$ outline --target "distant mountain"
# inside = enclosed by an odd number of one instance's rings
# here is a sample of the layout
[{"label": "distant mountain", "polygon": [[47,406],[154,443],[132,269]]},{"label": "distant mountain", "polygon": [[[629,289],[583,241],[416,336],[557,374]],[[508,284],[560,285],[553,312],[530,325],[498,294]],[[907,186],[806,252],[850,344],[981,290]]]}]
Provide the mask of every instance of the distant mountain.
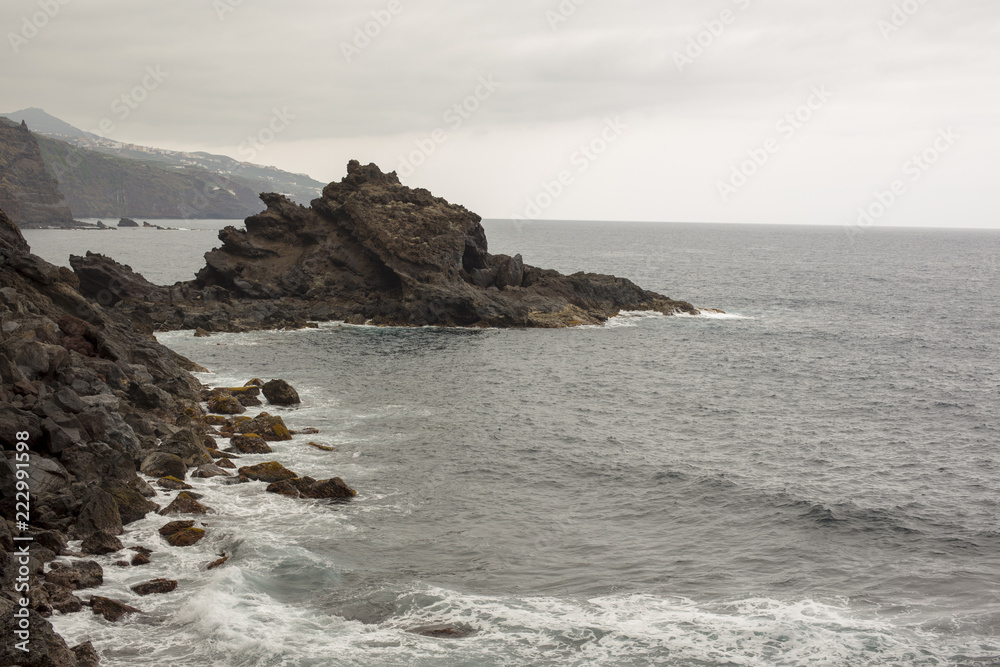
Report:
[{"label": "distant mountain", "polygon": [[98,139],[97,135],[81,130],[47,113],[39,108],[30,108],[11,113],[0,113],[0,115],[18,123],[25,122],[33,132],[64,139],[70,138],[77,139]]},{"label": "distant mountain", "polygon": [[[222,181],[254,192],[253,214],[262,209],[255,195],[264,192],[274,192],[285,195],[297,203],[307,205],[321,194],[324,184],[304,174],[295,174],[272,167],[242,162],[226,156],[200,152],[181,152],[118,142],[81,130],[50,115],[40,109],[31,108],[10,114],[0,114],[18,122],[24,120],[32,131],[86,150],[137,161],[145,165],[189,174],[203,172],[220,176]],[[74,207],[74,214],[80,217],[97,217],[108,215],[103,213],[95,216],[79,211]],[[152,214],[133,211],[128,217],[159,217]],[[200,217],[226,217],[221,209],[217,215],[195,216]],[[79,201],[78,196],[67,194],[67,199]],[[141,201],[134,201],[130,204],[139,205]],[[101,193],[91,193],[99,198]],[[164,216],[169,217],[192,217],[188,216]],[[82,181],[79,186],[86,187]],[[206,178],[203,173],[199,178]]]},{"label": "distant mountain", "polygon": [[47,169],[39,143],[24,123],[16,123],[5,118],[0,118],[0,207],[14,223],[21,227],[69,227],[80,226],[74,220],[70,209],[55,180]]}]

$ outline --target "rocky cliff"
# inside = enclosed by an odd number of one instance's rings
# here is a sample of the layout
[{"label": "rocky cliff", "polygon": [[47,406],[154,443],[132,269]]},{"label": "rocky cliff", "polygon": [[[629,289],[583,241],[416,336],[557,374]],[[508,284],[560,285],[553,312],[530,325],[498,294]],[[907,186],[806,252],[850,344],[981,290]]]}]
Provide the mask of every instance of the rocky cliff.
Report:
[{"label": "rocky cliff", "polygon": [[59,189],[57,182],[47,170],[37,141],[24,123],[18,124],[0,117],[0,208],[7,212],[13,222],[22,227],[70,227],[77,226],[66,200]]},{"label": "rocky cliff", "polygon": [[120,303],[136,321],[145,321],[155,328],[203,328],[207,330],[238,330],[334,319],[360,323],[418,326],[558,327],[600,323],[624,309],[697,314],[693,305],[641,289],[627,279],[582,272],[568,276],[524,264],[521,257],[490,253],[480,216],[425,191],[402,186],[395,174],[352,161],[342,182],[329,184],[308,209],[278,194],[261,195],[268,210],[246,219],[246,230],[228,227],[219,233],[222,246],[206,254],[206,265],[192,281],[168,288],[152,286],[129,269],[98,255],[70,258],[86,295]]}]

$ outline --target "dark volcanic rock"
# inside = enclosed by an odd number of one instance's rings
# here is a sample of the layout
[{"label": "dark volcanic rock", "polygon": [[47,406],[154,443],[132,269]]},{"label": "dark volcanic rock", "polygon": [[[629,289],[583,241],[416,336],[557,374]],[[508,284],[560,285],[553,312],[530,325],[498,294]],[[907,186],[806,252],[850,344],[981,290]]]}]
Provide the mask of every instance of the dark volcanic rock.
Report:
[{"label": "dark volcanic rock", "polygon": [[182,491],[177,496],[167,507],[158,513],[165,516],[173,514],[206,514],[211,510],[197,501],[191,494]]},{"label": "dark volcanic rock", "polygon": [[341,478],[334,478],[326,480],[316,480],[310,477],[303,477],[279,481],[271,484],[266,488],[267,492],[275,493],[292,497],[297,497],[317,499],[329,499],[344,500],[352,498],[357,495],[356,491],[347,486]]},{"label": "dark volcanic rock", "polygon": [[[268,210],[246,219],[246,231],[228,227],[218,234],[223,246],[206,254],[206,264],[194,281],[164,288],[171,296],[172,304],[136,297],[128,309],[154,319],[159,329],[204,329],[214,331],[237,331],[283,326],[305,327],[308,321],[341,319],[355,324],[526,327],[558,327],[599,323],[623,310],[699,314],[691,304],[641,289],[626,279],[603,275],[578,273],[568,276],[524,264],[520,256],[490,255],[480,216],[425,191],[402,186],[395,173],[384,174],[375,164],[364,166],[352,160],[346,178],[325,188],[322,196],[306,209],[277,194],[261,195]],[[128,274],[105,257],[105,275]],[[88,283],[84,293],[96,298],[98,291]]]},{"label": "dark volcanic rock", "polygon": [[107,620],[111,622],[117,622],[123,615],[131,613],[143,613],[138,609],[123,603],[112,600],[108,598],[95,596],[89,601],[95,615],[100,614]]},{"label": "dark volcanic rock", "polygon": [[131,590],[141,596],[145,596],[153,594],[162,594],[170,592],[176,589],[178,585],[178,581],[161,578],[131,586]]},{"label": "dark volcanic rock", "polygon": [[270,483],[298,477],[298,475],[277,462],[268,462],[241,468],[237,471],[249,479]]},{"label": "dark volcanic rock", "polygon": [[105,555],[123,550],[124,546],[118,538],[106,532],[99,531],[92,534],[83,540],[81,548],[84,554],[93,555]]},{"label": "dark volcanic rock", "polygon": [[126,217],[122,217],[118,223],[118,227],[139,227],[140,225],[134,220]]},{"label": "dark volcanic rock", "polygon": [[56,563],[51,564],[52,569],[44,575],[47,581],[70,590],[78,590],[96,587],[103,584],[103,569],[99,564],[93,561],[78,561],[69,566]]},{"label": "dark volcanic rock", "polygon": [[282,406],[295,405],[301,402],[298,393],[285,380],[277,379],[266,383],[262,389],[264,395],[268,402],[272,404]]},{"label": "dark volcanic rock", "polygon": [[236,452],[246,454],[255,454],[270,453],[273,451],[263,438],[256,434],[245,434],[243,435],[235,435],[230,439],[231,448]]},{"label": "dark volcanic rock", "polygon": [[200,528],[190,527],[192,528],[185,528],[166,537],[167,541],[171,546],[180,547],[192,546],[199,541],[205,536],[205,530]]}]

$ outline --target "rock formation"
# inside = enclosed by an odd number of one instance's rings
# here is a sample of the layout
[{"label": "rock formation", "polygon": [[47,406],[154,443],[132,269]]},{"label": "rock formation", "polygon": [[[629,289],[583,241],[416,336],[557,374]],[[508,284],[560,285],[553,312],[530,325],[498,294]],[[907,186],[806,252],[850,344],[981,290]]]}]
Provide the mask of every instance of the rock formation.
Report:
[{"label": "rock formation", "polygon": [[151,329],[201,328],[207,331],[235,331],[280,326],[301,326],[308,320],[411,326],[559,327],[600,323],[624,309],[697,314],[693,305],[644,290],[625,278],[579,272],[569,276],[523,264],[522,257],[490,254],[480,216],[422,190],[403,186],[395,174],[351,161],[346,178],[325,188],[308,209],[274,193],[260,195],[268,210],[246,219],[246,231],[227,226],[219,235],[222,246],[206,254],[206,264],[193,281],[157,288],[124,266],[98,254],[71,258],[71,264],[81,278],[83,292],[92,297],[127,301],[121,306],[136,321],[147,322]]},{"label": "rock formation", "polygon": [[74,221],[69,207],[54,178],[47,170],[37,141],[24,123],[18,124],[0,117],[0,208],[6,212],[14,223],[21,227],[76,227],[81,225]]}]

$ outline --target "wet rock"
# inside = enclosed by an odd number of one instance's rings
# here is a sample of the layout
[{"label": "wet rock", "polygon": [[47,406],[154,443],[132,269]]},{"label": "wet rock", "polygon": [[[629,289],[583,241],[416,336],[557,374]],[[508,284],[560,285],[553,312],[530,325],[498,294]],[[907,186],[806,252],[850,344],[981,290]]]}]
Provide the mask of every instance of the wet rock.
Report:
[{"label": "wet rock", "polygon": [[280,379],[276,379],[264,384],[262,390],[264,395],[268,402],[274,405],[285,406],[296,405],[300,403],[300,398],[296,391],[285,381]]},{"label": "wet rock", "polygon": [[211,463],[212,459],[200,436],[191,429],[183,429],[167,439],[159,446],[157,451],[178,456],[186,466],[191,467]]},{"label": "wet rock", "polygon": [[73,613],[81,611],[83,606],[82,601],[66,588],[47,581],[43,585],[43,589],[47,596],[49,605],[55,610],[64,613]]},{"label": "wet rock", "polygon": [[298,477],[298,475],[277,462],[267,462],[259,464],[240,468],[238,472],[250,479],[267,483],[271,483]]},{"label": "wet rock", "polygon": [[218,467],[226,469],[236,469],[237,466],[227,457],[217,459],[216,464]]},{"label": "wet rock", "polygon": [[211,510],[197,501],[193,496],[186,492],[180,492],[177,496],[166,508],[160,511],[160,514],[166,516],[174,514],[206,514]]},{"label": "wet rock", "polygon": [[253,407],[263,405],[258,397],[262,389],[256,386],[248,386],[246,387],[240,387],[218,388],[207,390],[202,393],[203,400],[210,401],[215,397],[228,394],[234,397],[245,407]]},{"label": "wet rock", "polygon": [[148,555],[142,553],[138,553],[133,556],[130,562],[130,566],[140,566],[149,564],[152,561]]},{"label": "wet rock", "polygon": [[247,382],[244,386],[251,387],[249,386],[254,386],[262,388],[266,384],[263,380],[259,378],[254,378]]},{"label": "wet rock", "polygon": [[178,585],[178,581],[161,578],[157,578],[147,582],[131,586],[130,589],[137,594],[141,596],[145,596],[153,594],[163,594],[171,592],[176,589]]},{"label": "wet rock", "polygon": [[103,531],[99,531],[92,534],[83,540],[81,548],[84,554],[93,555],[105,555],[118,552],[124,548],[122,542],[115,536]]},{"label": "wet rock", "polygon": [[157,504],[148,500],[139,492],[126,486],[116,486],[108,489],[108,493],[114,498],[120,515],[122,524],[126,525],[142,519],[149,513],[160,509]]},{"label": "wet rock", "polygon": [[194,337],[210,337],[211,333],[199,327],[195,328]]},{"label": "wet rock", "polygon": [[76,523],[73,527],[72,532],[78,539],[87,537],[97,532],[101,532],[111,535],[118,535],[124,532],[117,504],[112,496],[101,488],[95,487],[90,490],[84,501]]},{"label": "wet rock", "polygon": [[357,495],[356,491],[347,486],[341,478],[334,478],[326,480],[316,480],[310,477],[302,477],[304,478],[288,479],[270,484],[266,489],[267,492],[275,493],[288,496],[315,499],[324,499],[347,500]]},{"label": "wet rock", "polygon": [[9,666],[40,667],[77,667],[76,659],[61,637],[53,631],[52,624],[35,611],[29,610],[27,621],[31,633],[26,653],[16,648],[15,634],[19,627],[19,620],[11,613],[0,613],[0,635],[4,638],[0,643],[0,665]]},{"label": "wet rock", "polygon": [[428,637],[446,639],[453,639],[464,638],[476,634],[476,629],[463,625],[450,625],[448,626],[425,626],[412,629],[410,632]]},{"label": "wet rock", "polygon": [[77,561],[70,565],[51,563],[51,569],[45,575],[46,581],[69,590],[79,590],[101,586],[103,582],[103,568],[96,561]]},{"label": "wet rock", "polygon": [[200,528],[185,528],[166,537],[167,541],[171,546],[180,547],[192,546],[202,539],[205,535],[205,530]]},{"label": "wet rock", "polygon": [[97,596],[93,596],[89,602],[95,615],[100,615],[110,622],[116,622],[121,619],[124,615],[134,613],[143,613],[138,609],[126,604],[112,600],[108,598]]},{"label": "wet rock", "polygon": [[210,570],[215,569],[221,566],[227,562],[231,558],[223,553],[220,558],[210,563],[206,566],[206,570]]},{"label": "wet rock", "polygon": [[179,480],[184,479],[187,473],[187,467],[178,455],[164,452],[153,452],[146,457],[142,462],[140,466],[140,471],[144,474],[154,477],[163,478],[172,477]]},{"label": "wet rock", "polygon": [[259,435],[269,441],[284,441],[291,440],[292,436],[289,430],[280,416],[273,416],[265,412],[263,412],[256,417],[248,422],[242,422],[237,426],[237,430],[242,433],[254,433]]},{"label": "wet rock", "polygon": [[223,415],[243,414],[247,409],[240,403],[238,399],[230,394],[221,393],[208,400],[207,405],[210,412]]},{"label": "wet rock", "polygon": [[271,453],[273,450],[262,437],[254,433],[239,435],[233,436],[230,441],[230,450],[244,454],[256,454]]},{"label": "wet rock", "polygon": [[71,648],[71,650],[77,660],[76,667],[99,667],[100,661],[99,655],[90,641],[87,641]]},{"label": "wet rock", "polygon": [[181,520],[177,521],[172,521],[166,524],[159,529],[159,534],[166,537],[185,529],[193,527],[195,524],[195,520]]},{"label": "wet rock", "polygon": [[307,442],[308,445],[317,449],[328,452],[333,452],[337,450],[334,447],[322,445],[314,442]]},{"label": "wet rock", "polygon": [[194,487],[173,476],[168,476],[160,479],[156,482],[159,487],[169,490],[189,490],[194,488]]},{"label": "wet rock", "polygon": [[194,478],[200,478],[207,479],[219,476],[227,476],[231,475],[218,465],[210,464],[204,464],[196,469],[191,475]]}]

